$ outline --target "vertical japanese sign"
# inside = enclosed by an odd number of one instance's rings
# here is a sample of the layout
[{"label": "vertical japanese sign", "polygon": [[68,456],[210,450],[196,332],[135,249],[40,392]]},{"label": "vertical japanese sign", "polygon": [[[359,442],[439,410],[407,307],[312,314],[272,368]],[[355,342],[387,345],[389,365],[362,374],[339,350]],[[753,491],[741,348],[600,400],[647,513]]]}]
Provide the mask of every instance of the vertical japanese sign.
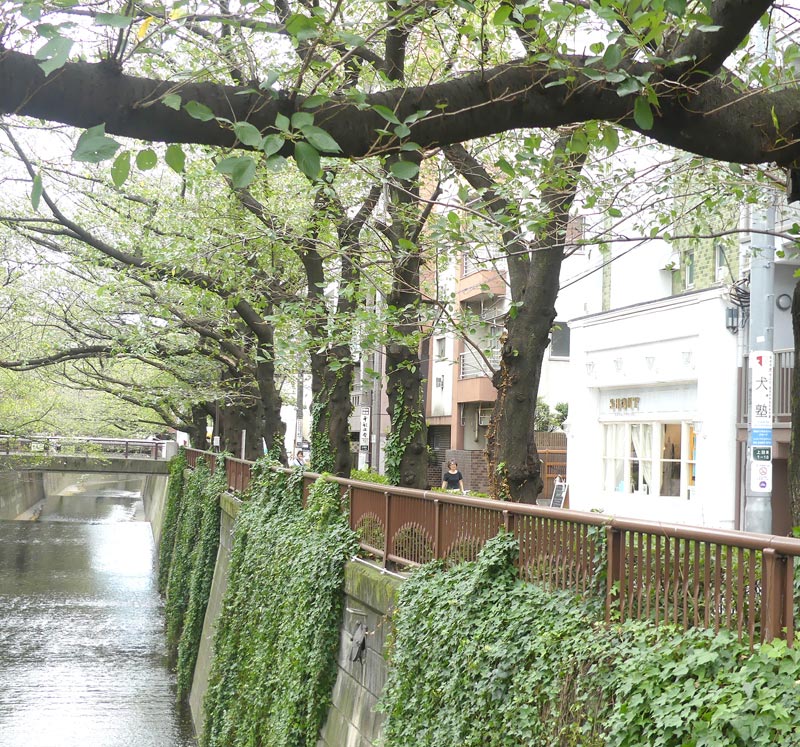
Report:
[{"label": "vertical japanese sign", "polygon": [[750,352],[751,397],[750,426],[751,430],[750,477],[750,487],[752,492],[772,492],[772,469],[773,381],[774,355],[772,351],[763,351],[755,350]]},{"label": "vertical japanese sign", "polygon": [[361,452],[369,452],[370,420],[371,407],[361,407],[360,428],[360,439],[359,444]]}]

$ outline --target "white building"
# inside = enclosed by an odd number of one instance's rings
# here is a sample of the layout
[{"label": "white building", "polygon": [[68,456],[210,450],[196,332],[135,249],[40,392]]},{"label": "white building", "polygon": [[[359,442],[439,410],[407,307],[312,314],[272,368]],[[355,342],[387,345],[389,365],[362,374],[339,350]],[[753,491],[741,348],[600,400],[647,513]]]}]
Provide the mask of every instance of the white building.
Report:
[{"label": "white building", "polygon": [[[612,292],[604,288],[604,311],[571,318],[570,385],[568,432],[569,506],[581,510],[597,510],[620,516],[724,528],[743,528],[747,449],[747,319],[749,307],[746,280],[749,267],[749,242],[746,237],[734,262],[726,266],[725,247],[684,248],[665,264],[662,251],[637,250],[637,257],[611,263]],[[772,506],[774,532],[783,534],[790,527],[786,469],[790,421],[790,388],[793,360],[790,306],[799,259],[789,252],[775,261],[774,295],[752,301],[774,305],[774,347],[775,351]]]}]

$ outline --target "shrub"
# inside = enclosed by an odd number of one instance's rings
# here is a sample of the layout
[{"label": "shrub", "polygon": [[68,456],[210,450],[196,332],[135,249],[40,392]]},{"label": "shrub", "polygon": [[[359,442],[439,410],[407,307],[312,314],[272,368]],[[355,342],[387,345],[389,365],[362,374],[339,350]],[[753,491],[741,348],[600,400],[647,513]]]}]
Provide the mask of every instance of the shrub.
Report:
[{"label": "shrub", "polygon": [[779,642],[759,646],[753,653],[729,633],[654,627],[645,621],[605,627],[595,608],[567,593],[550,592],[517,579],[513,563],[518,547],[512,536],[502,534],[488,542],[475,563],[465,563],[445,572],[439,563],[420,568],[401,588],[395,617],[389,676],[380,707],[388,714],[384,731],[385,747],[515,747],[522,744],[537,747],[610,747],[701,745],[708,747],[767,745],[794,747],[800,743],[800,707],[795,690],[800,673],[800,653]]}]

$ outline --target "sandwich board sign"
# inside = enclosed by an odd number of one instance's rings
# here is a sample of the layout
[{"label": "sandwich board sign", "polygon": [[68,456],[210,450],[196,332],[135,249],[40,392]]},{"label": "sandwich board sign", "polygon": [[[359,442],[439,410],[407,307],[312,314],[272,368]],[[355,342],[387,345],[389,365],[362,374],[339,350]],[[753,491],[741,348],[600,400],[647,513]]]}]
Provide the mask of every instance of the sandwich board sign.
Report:
[{"label": "sandwich board sign", "polygon": [[554,485],[553,494],[550,501],[549,507],[562,508],[565,500],[568,484],[560,476],[557,477]]}]

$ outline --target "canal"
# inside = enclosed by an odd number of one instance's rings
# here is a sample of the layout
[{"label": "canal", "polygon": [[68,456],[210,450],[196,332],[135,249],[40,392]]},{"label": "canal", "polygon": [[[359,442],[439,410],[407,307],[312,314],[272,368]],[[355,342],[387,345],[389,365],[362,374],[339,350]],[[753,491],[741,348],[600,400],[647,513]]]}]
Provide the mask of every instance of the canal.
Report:
[{"label": "canal", "polygon": [[0,521],[0,746],[7,747],[189,747],[194,745],[190,721],[184,710],[176,705],[174,679],[167,662],[162,604],[156,588],[155,553],[150,525],[144,519],[142,495],[127,483],[93,485],[89,482],[45,499],[28,521]]}]

